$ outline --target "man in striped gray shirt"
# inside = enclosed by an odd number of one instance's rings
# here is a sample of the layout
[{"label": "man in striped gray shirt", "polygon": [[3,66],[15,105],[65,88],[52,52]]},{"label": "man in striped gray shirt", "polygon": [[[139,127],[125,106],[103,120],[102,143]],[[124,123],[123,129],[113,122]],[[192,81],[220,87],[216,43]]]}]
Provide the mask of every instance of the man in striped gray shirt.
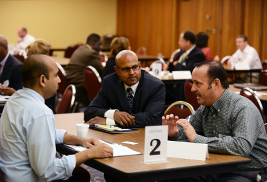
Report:
[{"label": "man in striped gray shirt", "polygon": [[[202,106],[191,116],[190,123],[184,119],[180,119],[176,116],[171,115],[162,118],[163,125],[169,125],[169,138],[173,140],[176,139],[187,139],[191,142],[208,144],[209,152],[214,153],[226,154],[243,156],[251,159],[251,163],[239,165],[239,171],[234,173],[221,174],[212,176],[214,181],[234,181],[238,180],[245,182],[257,181],[257,176],[261,175],[262,179],[266,176],[267,158],[267,137],[262,117],[256,106],[250,100],[231,91],[227,79],[227,74],[223,67],[218,63],[213,61],[206,61],[196,64],[192,74],[193,85],[191,91],[197,95],[197,102]],[[187,179],[175,180],[178,181],[202,181],[206,179],[200,177],[196,179]]]}]

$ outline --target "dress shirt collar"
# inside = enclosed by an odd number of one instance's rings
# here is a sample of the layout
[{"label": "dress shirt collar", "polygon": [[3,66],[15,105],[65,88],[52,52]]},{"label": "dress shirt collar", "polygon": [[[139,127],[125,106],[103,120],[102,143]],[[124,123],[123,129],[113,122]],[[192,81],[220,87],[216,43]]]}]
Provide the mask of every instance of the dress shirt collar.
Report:
[{"label": "dress shirt collar", "polygon": [[44,103],[46,101],[44,99],[39,93],[32,89],[28,88],[24,88],[23,90],[28,93],[36,97],[42,102]]},{"label": "dress shirt collar", "polygon": [[9,55],[9,53],[7,53],[6,57],[2,60],[0,64],[1,64],[0,74],[1,72],[2,74],[2,71],[5,65],[7,59]]},{"label": "dress shirt collar", "polygon": [[247,45],[243,51],[239,50],[242,52],[248,53],[249,51],[249,49],[250,47],[248,43]]},{"label": "dress shirt collar", "polygon": [[192,50],[196,47],[195,43],[191,48],[186,51],[187,55],[189,55]]},{"label": "dress shirt collar", "polygon": [[227,104],[230,100],[230,97],[232,92],[228,87],[221,96],[212,106],[216,110],[219,112],[225,104],[226,102]]},{"label": "dress shirt collar", "polygon": [[88,44],[86,44],[86,48],[87,46],[90,50],[91,49],[93,48]]},{"label": "dress shirt collar", "polygon": [[126,88],[132,88],[133,92],[133,97],[135,95],[139,82],[139,81],[134,85],[133,85],[130,87],[125,84],[124,83],[125,91],[128,89]]}]

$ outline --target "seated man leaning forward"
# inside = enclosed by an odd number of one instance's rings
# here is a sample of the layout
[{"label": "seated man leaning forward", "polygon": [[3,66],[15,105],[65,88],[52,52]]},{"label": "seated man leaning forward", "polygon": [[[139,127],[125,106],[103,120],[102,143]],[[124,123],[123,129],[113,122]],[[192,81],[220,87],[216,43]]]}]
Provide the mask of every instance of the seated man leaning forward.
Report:
[{"label": "seated man leaning forward", "polygon": [[251,159],[251,163],[239,165],[239,172],[216,175],[213,175],[214,181],[219,181],[222,179],[238,179],[243,182],[250,181],[255,181],[258,174],[264,176],[266,172],[267,162],[267,137],[262,117],[258,109],[250,100],[231,91],[227,79],[227,74],[223,67],[219,63],[212,61],[206,61],[194,65],[196,66],[192,73],[193,85],[191,91],[197,95],[197,102],[202,106],[191,116],[190,123],[185,119],[180,119],[176,116],[171,115],[162,118],[163,125],[169,125],[169,129],[168,134],[170,139],[187,139],[191,142],[208,144],[209,152],[223,154],[227,154],[243,156]]},{"label": "seated man leaning forward", "polygon": [[129,50],[123,50],[117,54],[116,59],[115,73],[110,74],[103,79],[102,87],[96,97],[87,108],[84,113],[84,119],[86,123],[93,124],[102,124],[113,125],[117,124],[123,127],[143,127],[151,125],[162,125],[161,117],[163,113],[165,96],[165,87],[162,81],[143,70],[140,69],[140,63],[135,53]]},{"label": "seated man leaning forward", "polygon": [[[72,176],[73,171],[75,167],[92,158],[98,158],[109,157],[113,155],[113,149],[107,145],[94,138],[90,139],[85,139],[68,134],[63,130],[55,129],[55,119],[52,110],[45,105],[44,100],[52,96],[56,93],[60,79],[58,76],[58,67],[53,59],[45,55],[35,54],[28,57],[25,61],[22,67],[22,76],[23,84],[25,88],[14,93],[7,102],[3,111],[0,124],[0,166],[5,182],[22,181],[33,182],[45,180],[50,181],[62,179],[65,180]],[[72,144],[78,144],[91,149],[80,152],[74,155],[63,156],[61,159],[55,158],[56,152],[55,144],[59,143]]]}]

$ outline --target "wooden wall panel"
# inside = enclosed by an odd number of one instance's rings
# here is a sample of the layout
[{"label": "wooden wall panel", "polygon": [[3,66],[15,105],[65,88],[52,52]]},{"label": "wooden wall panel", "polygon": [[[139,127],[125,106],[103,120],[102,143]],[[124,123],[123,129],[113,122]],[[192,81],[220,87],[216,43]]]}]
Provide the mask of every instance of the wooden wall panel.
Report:
[{"label": "wooden wall panel", "polygon": [[221,29],[220,50],[220,55],[219,53],[220,58],[223,58],[224,56],[231,55],[235,52],[237,48],[236,49],[235,41],[236,37],[243,32],[244,32],[242,15],[244,10],[242,0],[223,0],[222,3],[222,8]]},{"label": "wooden wall panel", "polygon": [[264,61],[267,60],[267,0],[263,0],[263,5],[264,9],[263,14],[263,27],[262,36],[262,40],[261,53],[263,54],[260,55],[262,59],[260,60]]},{"label": "wooden wall panel", "polygon": [[245,4],[244,21],[244,36],[245,34],[248,38],[249,45],[253,47],[257,50],[258,54],[261,55],[261,44],[262,40],[261,33],[262,29],[263,11],[262,6],[263,8],[263,1],[261,0],[245,0]]}]

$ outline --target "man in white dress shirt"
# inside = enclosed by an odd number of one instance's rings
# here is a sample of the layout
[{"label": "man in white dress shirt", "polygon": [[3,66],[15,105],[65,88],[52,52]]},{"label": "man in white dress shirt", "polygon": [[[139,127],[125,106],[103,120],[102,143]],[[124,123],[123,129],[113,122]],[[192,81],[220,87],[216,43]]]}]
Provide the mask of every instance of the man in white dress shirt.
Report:
[{"label": "man in white dress shirt", "polygon": [[20,27],[18,30],[18,35],[19,37],[17,41],[17,50],[19,54],[24,56],[26,59],[26,54],[25,49],[28,45],[35,41],[35,38],[29,34],[27,33],[27,29],[24,27]]}]

